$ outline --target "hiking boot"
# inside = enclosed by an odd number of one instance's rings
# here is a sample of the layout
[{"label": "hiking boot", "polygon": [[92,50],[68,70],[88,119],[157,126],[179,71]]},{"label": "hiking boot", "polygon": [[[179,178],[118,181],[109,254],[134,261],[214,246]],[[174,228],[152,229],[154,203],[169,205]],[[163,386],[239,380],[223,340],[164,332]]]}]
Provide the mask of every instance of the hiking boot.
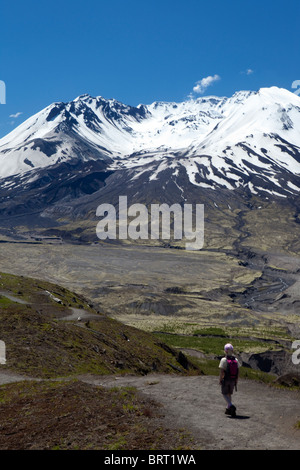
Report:
[{"label": "hiking boot", "polygon": [[231,412],[229,408],[226,408],[225,411],[226,416],[227,415],[231,415]]},{"label": "hiking boot", "polygon": [[229,413],[232,417],[236,417],[236,407],[233,405],[231,405],[229,409]]}]

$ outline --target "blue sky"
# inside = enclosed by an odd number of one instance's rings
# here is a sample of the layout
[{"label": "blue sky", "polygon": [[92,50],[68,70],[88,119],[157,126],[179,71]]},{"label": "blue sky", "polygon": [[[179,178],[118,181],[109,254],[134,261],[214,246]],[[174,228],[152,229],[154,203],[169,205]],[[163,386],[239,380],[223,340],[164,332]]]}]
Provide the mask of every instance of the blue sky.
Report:
[{"label": "blue sky", "polygon": [[184,101],[190,96],[196,97],[206,95],[230,96],[237,90],[254,90],[267,86],[278,86],[292,90],[292,82],[300,79],[300,39],[299,30],[300,0],[229,1],[173,0],[86,0],[82,2],[75,0],[45,1],[1,0],[0,53],[0,79],[6,84],[6,104],[0,104],[0,138],[33,114],[55,101],[69,101],[84,93],[116,99],[129,105],[148,104],[156,100],[167,101]]}]

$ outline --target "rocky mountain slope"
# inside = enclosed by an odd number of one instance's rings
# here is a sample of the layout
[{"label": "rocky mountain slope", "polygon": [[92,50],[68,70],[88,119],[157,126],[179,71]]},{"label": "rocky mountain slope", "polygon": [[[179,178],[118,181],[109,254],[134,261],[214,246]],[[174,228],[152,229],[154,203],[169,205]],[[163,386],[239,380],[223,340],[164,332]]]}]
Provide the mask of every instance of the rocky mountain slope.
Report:
[{"label": "rocky mountain slope", "polygon": [[300,124],[300,97],[286,90],[273,87],[255,92],[237,92],[230,98],[206,97],[179,103],[156,102],[148,106],[140,105],[136,108],[124,105],[114,100],[106,100],[100,97],[93,98],[85,94],[68,103],[54,103],[29,119],[7,136],[0,140],[1,164],[0,174],[2,178],[54,165],[79,160],[83,162],[101,160],[106,167],[112,170],[141,168],[137,174],[143,171],[150,172],[149,163],[152,170],[149,177],[150,182],[167,169],[171,169],[175,179],[182,166],[188,175],[191,183],[203,187],[227,187],[231,189],[246,185],[253,193],[261,190],[272,191],[264,186],[265,181],[275,191],[277,185],[279,194],[293,193],[300,188],[295,183],[280,180],[280,173],[300,174],[299,154],[300,142],[299,128]]},{"label": "rocky mountain slope", "polygon": [[[239,217],[254,208],[259,209],[274,202],[298,221],[300,178],[300,97],[286,90],[273,87],[251,92],[239,91],[229,98],[206,97],[179,103],[156,102],[150,105],[128,106],[113,100],[83,95],[68,103],[54,103],[26,121],[0,141],[0,218],[2,226],[56,227],[62,223],[78,221],[95,220],[97,206],[102,203],[118,204],[119,195],[126,195],[129,203],[197,203],[205,205],[208,226],[221,227],[222,237],[226,228],[233,234],[234,226],[238,233],[245,222]],[[92,233],[95,239],[95,226]]]}]

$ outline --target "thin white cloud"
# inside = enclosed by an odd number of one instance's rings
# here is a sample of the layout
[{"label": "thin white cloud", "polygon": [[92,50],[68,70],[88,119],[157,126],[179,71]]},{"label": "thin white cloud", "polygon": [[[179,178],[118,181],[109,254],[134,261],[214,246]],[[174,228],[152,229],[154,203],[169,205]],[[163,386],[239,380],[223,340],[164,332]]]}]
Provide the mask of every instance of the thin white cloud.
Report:
[{"label": "thin white cloud", "polygon": [[203,94],[209,86],[210,86],[215,82],[219,80],[220,80],[221,77],[219,75],[215,74],[214,76],[210,76],[200,79],[202,80],[197,81],[194,87],[193,88],[193,92],[197,94]]},{"label": "thin white cloud", "polygon": [[21,112],[17,112],[16,114],[12,114],[8,117],[13,118],[17,118],[22,114],[24,113]]},{"label": "thin white cloud", "polygon": [[251,75],[255,72],[250,68],[246,69],[246,70],[241,72],[241,74]]}]

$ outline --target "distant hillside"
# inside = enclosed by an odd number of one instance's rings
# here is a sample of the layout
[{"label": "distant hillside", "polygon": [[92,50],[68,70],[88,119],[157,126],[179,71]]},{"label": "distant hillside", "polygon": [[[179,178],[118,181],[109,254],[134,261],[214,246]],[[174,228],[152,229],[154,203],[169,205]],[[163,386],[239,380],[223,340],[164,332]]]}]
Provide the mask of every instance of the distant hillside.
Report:
[{"label": "distant hillside", "polygon": [[1,273],[0,278],[0,301],[1,339],[6,344],[6,365],[1,366],[2,370],[9,369],[33,377],[48,378],[88,373],[103,374],[125,373],[146,374],[152,371],[163,372],[184,372],[197,369],[182,354],[157,341],[155,337],[150,334],[125,325],[99,312],[84,298],[57,285],[38,280]]}]

